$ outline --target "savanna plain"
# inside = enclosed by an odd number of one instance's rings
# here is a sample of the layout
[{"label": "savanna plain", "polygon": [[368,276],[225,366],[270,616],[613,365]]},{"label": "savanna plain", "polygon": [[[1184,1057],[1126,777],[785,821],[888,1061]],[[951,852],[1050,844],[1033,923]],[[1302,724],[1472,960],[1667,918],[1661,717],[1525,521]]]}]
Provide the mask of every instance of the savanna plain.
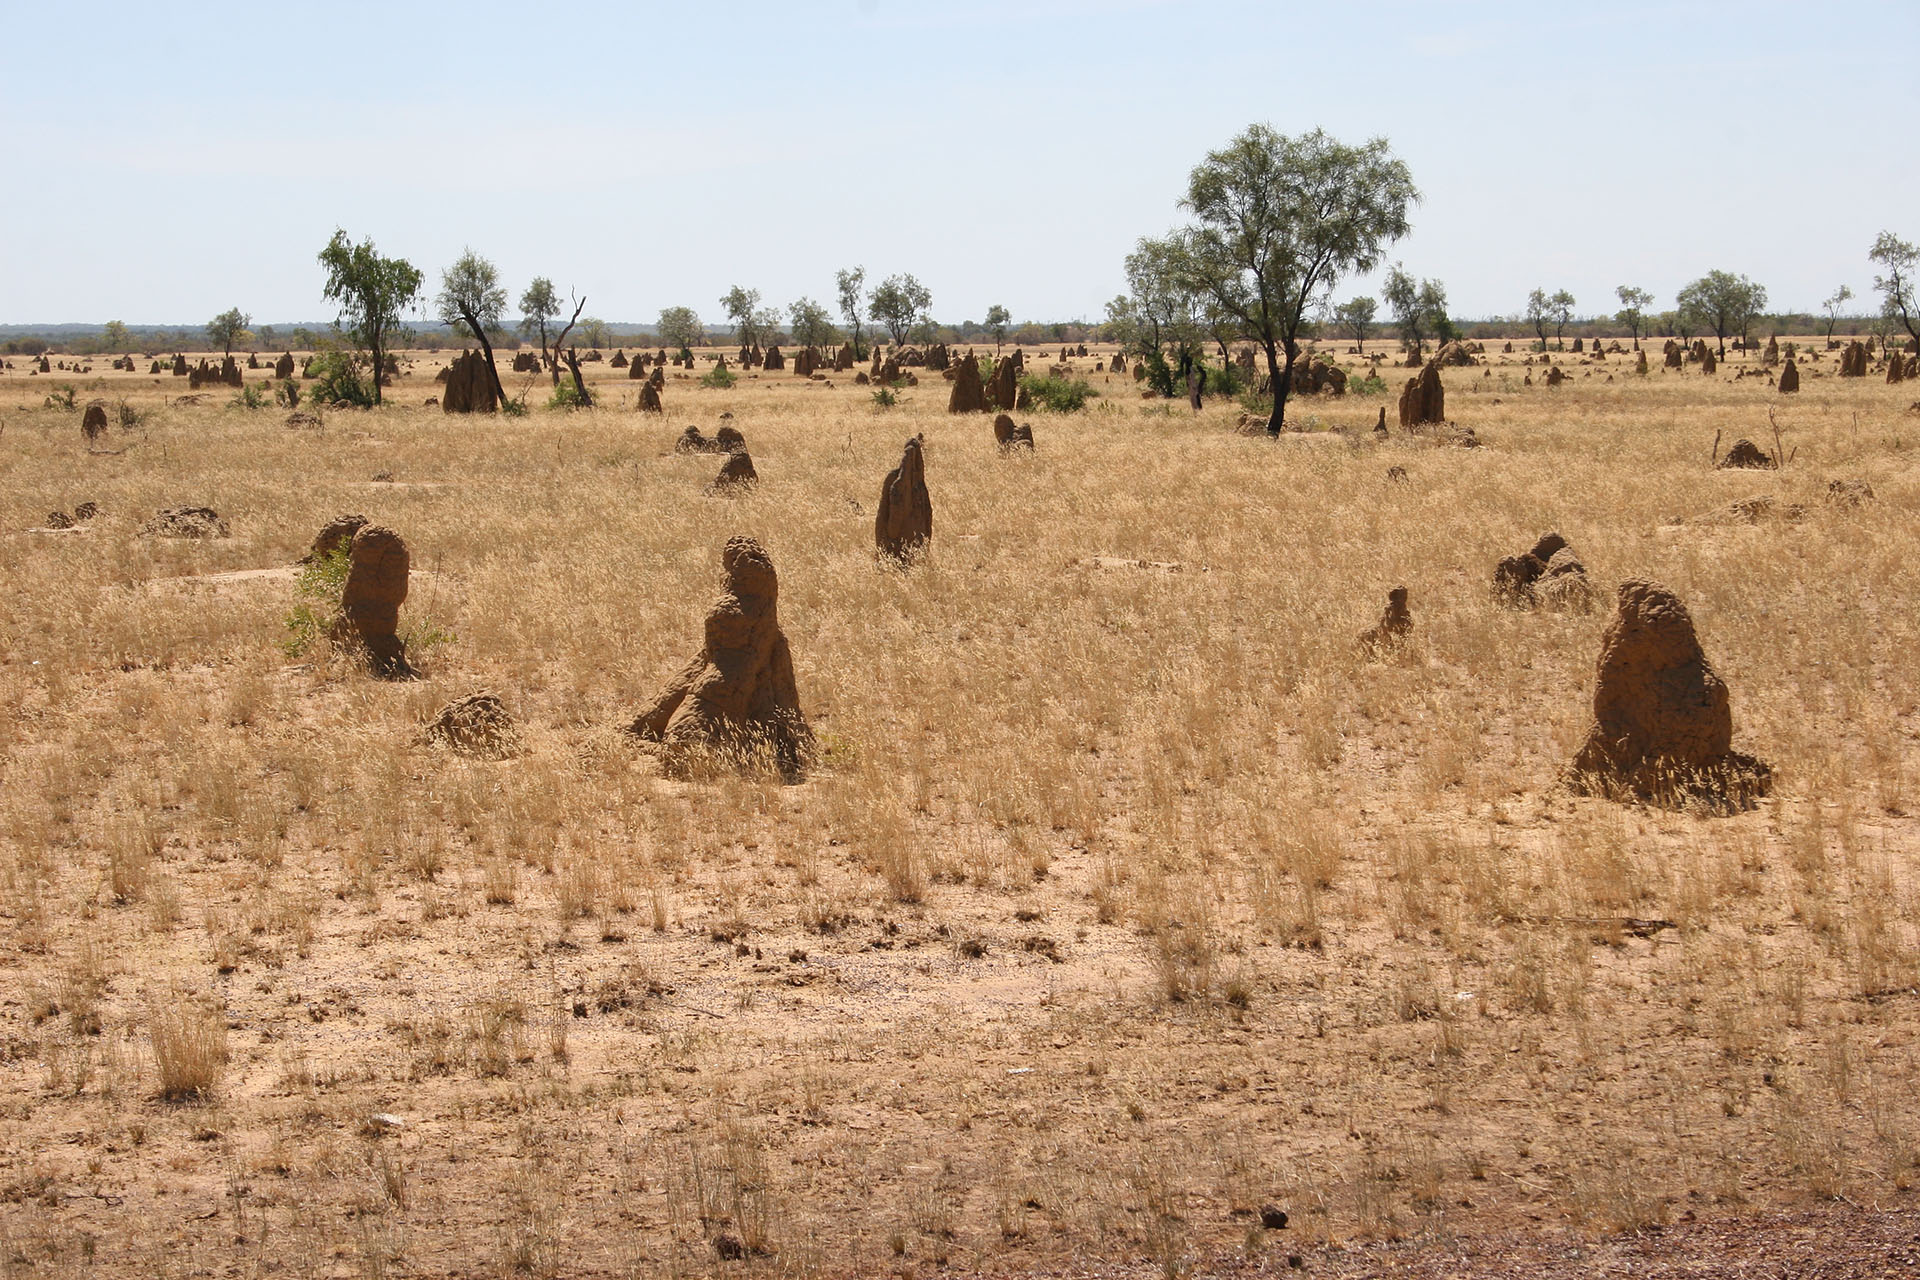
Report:
[{"label": "savanna plain", "polygon": [[[1037,448],[1003,456],[985,416],[947,414],[947,384],[926,369],[885,408],[851,378],[743,370],[729,389],[669,368],[663,415],[641,414],[625,370],[585,365],[598,409],[464,417],[425,406],[444,356],[409,352],[381,410],[319,410],[317,429],[144,370],[0,375],[0,1276],[479,1276],[1364,1273],[1423,1265],[1500,1240],[1574,1259],[1701,1225],[1792,1221],[1799,1245],[1842,1247],[1852,1215],[1912,1214],[1920,1158],[1919,671],[1920,419],[1913,386],[1841,377],[1823,349],[1784,397],[1739,353],[1712,374],[1557,354],[1564,385],[1490,342],[1485,364],[1445,370],[1448,416],[1480,441],[1398,430],[1390,392],[1295,400],[1280,439],[1238,432],[1239,405],[1143,399],[1132,377],[1068,360],[1098,394],[1078,413],[1029,413]],[[1562,776],[1587,727],[1613,585],[1639,577],[1673,588],[1732,693],[1736,746],[1773,766],[1772,794],[1730,817],[1574,796]],[[669,776],[621,730],[698,648],[725,539],[745,532],[766,545],[816,752],[803,775]],[[379,681],[297,625],[300,556],[328,518],[354,511],[401,532],[413,553],[401,626],[422,679]],[[1556,529],[1602,588],[1593,614],[1512,611],[1491,596],[1492,565]],[[929,551],[905,570],[876,563],[871,525],[882,476],[920,432],[935,520]],[[421,735],[440,705],[486,689],[518,720],[524,750],[500,761],[460,757]],[[720,460],[671,449],[684,426],[714,427],[744,433],[760,481],[731,497],[705,491]],[[196,541],[142,535],[157,509],[211,506],[232,535]],[[1370,655],[1356,638],[1405,585],[1415,626],[1403,651]],[[1784,446],[1778,470],[1715,470],[1716,435]],[[88,447],[79,409],[95,397],[111,406],[109,433]],[[79,531],[37,532],[50,509],[99,506]],[[1832,480],[1866,480],[1872,502],[1825,502]]]}]

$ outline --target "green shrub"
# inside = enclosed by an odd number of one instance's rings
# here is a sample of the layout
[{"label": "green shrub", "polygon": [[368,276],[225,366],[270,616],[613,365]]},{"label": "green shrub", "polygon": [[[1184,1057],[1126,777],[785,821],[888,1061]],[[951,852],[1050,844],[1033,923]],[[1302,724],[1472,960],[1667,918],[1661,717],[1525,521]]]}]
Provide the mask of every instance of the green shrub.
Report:
[{"label": "green shrub", "polygon": [[700,386],[715,389],[729,389],[736,383],[737,377],[731,370],[721,365],[717,365],[699,379]]},{"label": "green shrub", "polygon": [[342,351],[324,351],[314,356],[308,370],[314,383],[312,390],[316,402],[327,407],[342,405],[371,407],[373,403],[373,389],[370,381],[360,376],[358,357]]},{"label": "green shrub", "polygon": [[1088,400],[1096,394],[1088,382],[1082,379],[1071,379],[1037,375],[1029,375],[1022,380],[1021,385],[1033,408],[1057,412],[1073,412],[1084,408]]},{"label": "green shrub", "polygon": [[[283,620],[287,635],[280,644],[288,657],[302,657],[328,636],[337,612],[351,564],[351,539],[341,542],[331,553],[314,559],[302,566],[295,582],[296,604]],[[398,633],[410,656],[422,657],[433,649],[453,641],[457,637],[433,616],[430,600],[427,609],[411,611],[407,623]]]},{"label": "green shrub", "polygon": [[229,407],[256,410],[266,407],[272,401],[261,383],[244,383],[238,392],[229,402]]},{"label": "green shrub", "polygon": [[1148,353],[1144,358],[1147,370],[1145,381],[1149,387],[1165,397],[1171,398],[1176,394],[1173,371],[1161,353],[1157,350]]},{"label": "green shrub", "polygon": [[877,408],[888,409],[895,406],[898,402],[898,398],[893,389],[883,385],[876,389],[871,396]]},{"label": "green shrub", "polygon": [[[553,410],[570,410],[582,407],[578,391],[570,379],[563,379],[555,388],[547,403],[547,408]],[[509,399],[503,402],[502,409],[510,416],[519,416],[515,411],[516,405],[524,411],[523,403]]]},{"label": "green shrub", "polygon": [[1347,384],[1348,394],[1361,396],[1372,395],[1383,395],[1387,393],[1387,384],[1379,375],[1377,371],[1371,371],[1363,376],[1351,376]]},{"label": "green shrub", "polygon": [[1236,396],[1250,388],[1250,381],[1246,374],[1235,365],[1230,363],[1215,367],[1200,361],[1200,366],[1205,376],[1205,394],[1229,397]]},{"label": "green shrub", "polygon": [[350,566],[351,541],[347,539],[328,555],[314,559],[302,566],[295,583],[296,604],[283,620],[288,636],[282,642],[282,647],[289,657],[300,658],[326,635],[332,621],[333,610],[338,606]]},{"label": "green shrub", "polygon": [[61,384],[45,398],[45,407],[59,409],[72,410],[77,407],[75,388],[68,384]]}]

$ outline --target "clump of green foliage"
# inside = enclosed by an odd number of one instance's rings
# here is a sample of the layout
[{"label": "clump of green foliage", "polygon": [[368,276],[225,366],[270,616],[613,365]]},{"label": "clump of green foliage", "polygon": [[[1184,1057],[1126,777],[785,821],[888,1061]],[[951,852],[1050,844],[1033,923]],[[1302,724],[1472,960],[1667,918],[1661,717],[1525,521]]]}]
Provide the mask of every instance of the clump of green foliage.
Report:
[{"label": "clump of green foliage", "polygon": [[350,540],[342,541],[330,554],[312,559],[301,568],[295,583],[296,604],[283,620],[288,636],[282,642],[282,647],[289,657],[297,658],[306,654],[330,629],[334,612],[340,601],[350,566]]},{"label": "clump of green foliage", "polygon": [[[564,380],[555,386],[552,394],[547,403],[547,408],[555,410],[573,410],[582,406],[577,389],[570,380]],[[516,406],[524,410],[522,403],[509,398],[501,406],[508,416],[519,416],[515,411]]]},{"label": "clump of green foliage", "polygon": [[735,385],[737,377],[731,370],[721,365],[717,365],[699,379],[700,386],[715,389],[728,389]]},{"label": "clump of green foliage", "polygon": [[1229,363],[1216,367],[1197,361],[1205,379],[1205,395],[1236,396],[1250,388],[1251,379],[1236,365]]},{"label": "clump of green foliage", "polygon": [[229,403],[229,407],[253,410],[257,410],[268,406],[271,400],[261,383],[245,383]]},{"label": "clump of green foliage", "polygon": [[891,387],[882,385],[873,392],[872,399],[877,408],[886,409],[894,407],[898,402],[898,398],[894,391]]},{"label": "clump of green foliage", "polygon": [[324,351],[314,357],[309,369],[314,383],[312,393],[317,403],[330,407],[341,405],[371,407],[374,402],[371,380],[362,376],[357,360],[350,354],[339,351]]},{"label": "clump of green foliage", "polygon": [[1096,394],[1088,382],[1082,379],[1071,379],[1029,374],[1022,382],[1022,388],[1026,393],[1033,408],[1057,412],[1073,412],[1084,408],[1088,400]]},{"label": "clump of green foliage", "polygon": [[[280,648],[291,658],[303,657],[331,633],[351,566],[351,542],[349,538],[325,555],[314,558],[302,566],[295,582],[296,603],[283,620],[286,633]],[[456,639],[455,634],[433,617],[430,611],[413,612],[398,634],[409,654],[417,658]]]},{"label": "clump of green foliage", "polygon": [[1347,384],[1348,394],[1362,396],[1387,394],[1388,387],[1377,371],[1370,371],[1363,376],[1351,376]]},{"label": "clump of green foliage", "polygon": [[77,407],[75,387],[68,384],[61,384],[45,398],[45,407],[57,409],[72,410]]}]

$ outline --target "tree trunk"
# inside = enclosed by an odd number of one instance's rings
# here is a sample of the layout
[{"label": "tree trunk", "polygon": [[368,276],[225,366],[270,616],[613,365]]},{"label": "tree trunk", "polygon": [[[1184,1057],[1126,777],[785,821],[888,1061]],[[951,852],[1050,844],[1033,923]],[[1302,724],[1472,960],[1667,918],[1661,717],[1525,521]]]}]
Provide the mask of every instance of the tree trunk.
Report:
[{"label": "tree trunk", "polygon": [[565,357],[577,395],[579,408],[593,408],[593,402],[582,377],[575,350],[570,348],[565,352]]},{"label": "tree trunk", "polygon": [[369,344],[373,361],[373,401],[375,406],[382,404],[382,380],[384,360],[380,337],[376,334],[369,334]]},{"label": "tree trunk", "polygon": [[1267,428],[1267,434],[1271,437],[1277,437],[1284,429],[1285,407],[1290,389],[1290,375],[1293,364],[1293,351],[1288,349],[1284,370],[1279,361],[1277,344],[1270,340],[1264,343],[1269,371],[1270,384],[1273,390],[1274,404]]},{"label": "tree trunk", "polygon": [[461,316],[475,336],[483,351],[493,392],[499,405],[504,406],[508,399],[498,375],[494,354],[484,328],[470,312],[463,308]]}]

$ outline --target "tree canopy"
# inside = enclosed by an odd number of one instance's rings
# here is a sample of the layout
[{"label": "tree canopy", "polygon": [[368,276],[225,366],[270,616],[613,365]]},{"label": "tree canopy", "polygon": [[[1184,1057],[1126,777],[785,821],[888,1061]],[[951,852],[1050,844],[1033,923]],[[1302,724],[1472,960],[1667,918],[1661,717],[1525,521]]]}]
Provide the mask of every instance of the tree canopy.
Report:
[{"label": "tree canopy", "polygon": [[1717,337],[1721,357],[1725,355],[1725,339],[1732,334],[1744,334],[1752,319],[1765,309],[1767,298],[1765,289],[1744,276],[1736,276],[1725,271],[1715,270],[1681,288],[1676,298],[1680,313],[1695,328],[1710,329]]},{"label": "tree canopy", "polygon": [[790,331],[794,342],[804,347],[825,347],[837,340],[838,334],[826,307],[814,300],[804,297],[789,305]]},{"label": "tree canopy", "polygon": [[931,301],[930,291],[910,274],[897,274],[889,277],[873,290],[870,300],[868,318],[887,327],[896,346],[904,345],[910,330],[916,322],[928,313]]},{"label": "tree canopy", "polygon": [[1382,294],[1391,311],[1402,342],[1410,352],[1418,352],[1428,337],[1445,332],[1451,327],[1447,315],[1447,299],[1444,284],[1434,279],[1416,280],[1397,263],[1382,285]]},{"label": "tree canopy", "polygon": [[248,329],[252,317],[235,307],[214,317],[205,327],[212,346],[219,348],[225,354],[230,354],[235,347],[244,343],[249,338]]},{"label": "tree canopy", "polygon": [[369,238],[355,246],[339,228],[317,257],[327,274],[322,296],[339,307],[336,326],[355,346],[370,353],[373,372],[371,400],[380,404],[386,354],[391,344],[404,337],[402,314],[417,301],[423,284],[423,274],[404,259],[380,255]]},{"label": "tree canopy", "polygon": [[836,273],[836,285],[840,314],[847,324],[850,332],[856,360],[865,359],[865,354],[861,340],[861,307],[865,276],[864,266],[841,270]]},{"label": "tree canopy", "polygon": [[1378,264],[1383,248],[1409,231],[1408,210],[1419,197],[1406,165],[1394,157],[1384,137],[1355,146],[1339,142],[1318,129],[1292,138],[1256,123],[1192,169],[1183,206],[1195,219],[1164,242],[1172,256],[1174,276],[1192,296],[1203,298],[1236,321],[1265,349],[1275,405],[1267,429],[1276,435],[1283,428],[1289,376],[1310,308],[1324,305],[1342,274],[1366,272]]},{"label": "tree canopy", "polygon": [[1616,287],[1616,295],[1621,304],[1621,310],[1616,313],[1616,319],[1630,328],[1636,351],[1645,325],[1645,311],[1655,299],[1649,291],[1633,286],[1621,285]]},{"label": "tree canopy", "polygon": [[1356,345],[1364,344],[1368,333],[1377,315],[1378,303],[1372,296],[1361,295],[1353,298],[1335,307],[1332,312],[1332,320],[1351,336]]},{"label": "tree canopy", "polygon": [[1869,253],[1869,260],[1879,264],[1883,271],[1874,277],[1874,288],[1882,294],[1882,315],[1890,321],[1898,322],[1916,343],[1920,342],[1920,296],[1916,296],[1915,271],[1920,265],[1920,253],[1914,245],[1899,238],[1889,231],[1881,231]]},{"label": "tree canopy", "polygon": [[1005,306],[993,303],[986,312],[983,324],[986,330],[993,335],[996,345],[996,354],[1004,344],[1006,334],[1011,323],[1011,314]]},{"label": "tree canopy", "polygon": [[476,340],[482,349],[495,396],[503,404],[508,400],[499,379],[490,337],[501,332],[508,295],[500,283],[497,267],[468,247],[442,274],[442,287],[434,302],[438,318],[452,329],[456,336]]},{"label": "tree canopy", "polygon": [[689,349],[704,342],[704,329],[701,321],[692,308],[681,306],[663,308],[659,314],[657,327],[664,347]]}]

